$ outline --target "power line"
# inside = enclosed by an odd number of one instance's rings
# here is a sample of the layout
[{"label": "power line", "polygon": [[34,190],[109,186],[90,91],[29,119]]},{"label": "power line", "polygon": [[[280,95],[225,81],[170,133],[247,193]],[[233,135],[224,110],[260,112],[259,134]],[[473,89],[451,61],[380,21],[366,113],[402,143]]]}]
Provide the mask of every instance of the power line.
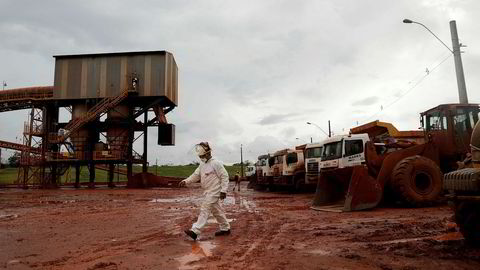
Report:
[{"label": "power line", "polygon": [[[368,117],[361,121],[364,122],[374,117],[384,110],[388,108],[393,105],[410,92],[414,89],[421,83],[425,80],[424,79],[437,69],[437,68],[452,56],[452,54],[448,54],[448,56],[446,57],[436,65],[433,68],[429,69],[427,67],[426,71],[422,72],[422,73],[426,72],[423,76],[418,79],[418,81],[394,100],[390,103],[385,106],[381,106],[381,110]],[[413,80],[408,83],[410,83],[416,80],[416,79]],[[415,78],[418,77],[417,75]]]}]

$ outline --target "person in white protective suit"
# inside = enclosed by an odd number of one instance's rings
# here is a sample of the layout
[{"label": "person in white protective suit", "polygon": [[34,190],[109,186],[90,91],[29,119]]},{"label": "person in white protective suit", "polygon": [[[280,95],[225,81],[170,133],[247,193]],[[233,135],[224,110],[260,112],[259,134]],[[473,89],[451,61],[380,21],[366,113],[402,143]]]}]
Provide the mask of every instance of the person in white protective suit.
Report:
[{"label": "person in white protective suit", "polygon": [[197,237],[201,232],[202,228],[206,225],[209,215],[212,214],[219,224],[220,230],[215,233],[215,236],[230,235],[230,225],[227,220],[223,209],[220,203],[220,201],[226,198],[229,180],[228,174],[222,163],[212,157],[210,147],[206,141],[196,145],[196,151],[201,161],[199,167],[195,170],[193,174],[179,183],[180,186],[185,186],[191,183],[200,181],[203,189],[205,197],[200,209],[200,213],[197,220],[190,229],[183,231],[195,241]]}]

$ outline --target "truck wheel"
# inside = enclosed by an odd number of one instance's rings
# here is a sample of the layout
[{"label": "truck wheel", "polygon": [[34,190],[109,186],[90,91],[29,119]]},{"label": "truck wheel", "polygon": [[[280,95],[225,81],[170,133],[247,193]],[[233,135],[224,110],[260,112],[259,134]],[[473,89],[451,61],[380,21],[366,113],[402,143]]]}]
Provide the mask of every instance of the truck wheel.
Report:
[{"label": "truck wheel", "polygon": [[476,246],[480,245],[480,208],[478,203],[470,202],[460,202],[456,204],[455,211],[455,218],[456,222],[459,227],[461,232],[468,243]]},{"label": "truck wheel", "polygon": [[305,180],[304,179],[300,177],[301,178],[296,179],[294,189],[295,187],[295,192],[298,193],[302,192],[305,184]]},{"label": "truck wheel", "polygon": [[440,169],[434,161],[422,156],[417,155],[415,156],[405,158],[398,163],[392,171],[391,186],[394,192],[399,199],[411,206],[424,206],[432,203],[436,201],[442,192],[443,180],[443,175]]},{"label": "truck wheel", "polygon": [[256,184],[255,186],[255,190],[258,191],[264,191],[266,190],[266,186],[262,184]]}]

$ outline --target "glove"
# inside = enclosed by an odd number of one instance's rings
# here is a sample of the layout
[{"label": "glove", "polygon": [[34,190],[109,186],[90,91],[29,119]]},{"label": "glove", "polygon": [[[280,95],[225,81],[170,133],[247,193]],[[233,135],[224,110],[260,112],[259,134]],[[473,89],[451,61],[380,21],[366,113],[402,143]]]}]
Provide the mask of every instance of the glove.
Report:
[{"label": "glove", "polygon": [[186,182],[187,181],[183,180],[179,182],[178,185],[180,187],[185,187],[186,186]]},{"label": "glove", "polygon": [[226,193],[225,192],[221,192],[220,195],[220,199],[223,200],[226,198]]}]

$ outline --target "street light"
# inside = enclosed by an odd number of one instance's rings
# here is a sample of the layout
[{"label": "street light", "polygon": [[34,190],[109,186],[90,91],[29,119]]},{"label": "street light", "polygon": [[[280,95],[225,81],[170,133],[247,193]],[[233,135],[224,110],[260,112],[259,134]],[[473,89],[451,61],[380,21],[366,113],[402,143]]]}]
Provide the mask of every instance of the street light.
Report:
[{"label": "street light", "polygon": [[[297,137],[294,139],[301,141],[302,141],[304,140]],[[314,138],[310,137],[310,143],[313,143],[313,139]],[[307,140],[307,142],[308,142],[308,141]]]},{"label": "street light", "polygon": [[314,123],[310,122],[306,122],[306,124],[315,126],[316,127],[322,131],[326,136],[330,137],[330,135],[325,132],[321,127]]},{"label": "street light", "polygon": [[450,21],[450,29],[451,33],[452,43],[453,50],[449,47],[437,36],[427,27],[423,24],[409,19],[404,19],[402,23],[412,24],[412,23],[420,25],[426,29],[454,55],[454,59],[456,74],[457,83],[459,95],[459,99],[460,103],[468,104],[468,98],[466,90],[466,86],[463,69],[463,66],[461,58],[461,54],[460,50],[461,44],[459,44],[456,23],[454,20]]}]

